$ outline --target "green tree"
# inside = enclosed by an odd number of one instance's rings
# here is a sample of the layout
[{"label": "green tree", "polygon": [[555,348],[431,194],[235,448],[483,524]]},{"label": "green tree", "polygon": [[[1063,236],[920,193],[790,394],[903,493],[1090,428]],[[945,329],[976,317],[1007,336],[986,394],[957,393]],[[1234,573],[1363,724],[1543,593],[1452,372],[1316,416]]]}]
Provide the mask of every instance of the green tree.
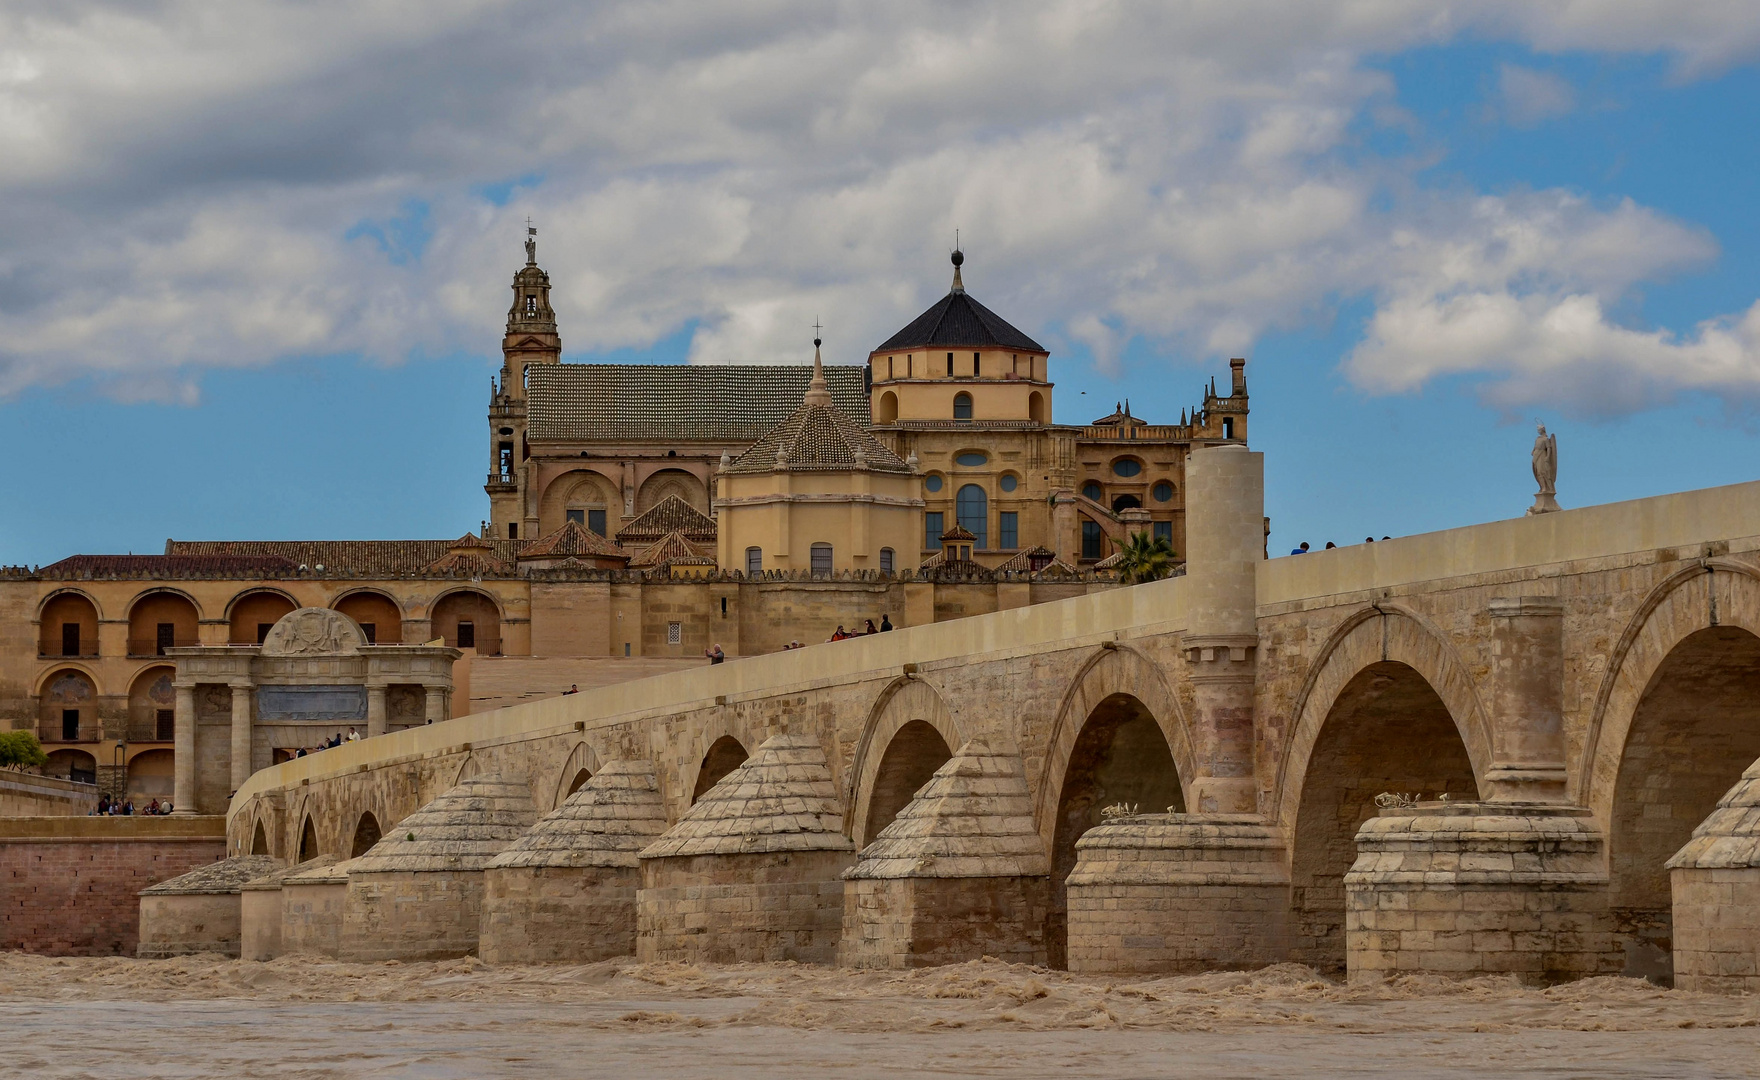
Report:
[{"label": "green tree", "polygon": [[1172,574],[1177,564],[1177,556],[1167,538],[1144,532],[1133,533],[1121,547],[1121,558],[1116,567],[1121,583],[1132,584],[1158,580]]},{"label": "green tree", "polygon": [[0,767],[19,768],[41,766],[47,762],[47,757],[34,733],[28,730],[0,731]]}]

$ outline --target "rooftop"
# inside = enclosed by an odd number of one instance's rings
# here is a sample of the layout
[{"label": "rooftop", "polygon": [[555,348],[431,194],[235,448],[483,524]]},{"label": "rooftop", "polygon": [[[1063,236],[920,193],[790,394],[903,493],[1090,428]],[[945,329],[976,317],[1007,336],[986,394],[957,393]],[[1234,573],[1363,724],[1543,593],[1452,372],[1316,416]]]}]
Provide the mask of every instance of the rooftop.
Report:
[{"label": "rooftop", "polygon": [[[799,406],[813,373],[807,365],[727,365],[543,364],[531,366],[528,390],[528,435],[532,442],[566,442],[617,439],[644,442],[693,440],[750,443],[788,417]],[[836,406],[861,424],[870,422],[870,408],[864,366],[836,366],[823,369]]]}]

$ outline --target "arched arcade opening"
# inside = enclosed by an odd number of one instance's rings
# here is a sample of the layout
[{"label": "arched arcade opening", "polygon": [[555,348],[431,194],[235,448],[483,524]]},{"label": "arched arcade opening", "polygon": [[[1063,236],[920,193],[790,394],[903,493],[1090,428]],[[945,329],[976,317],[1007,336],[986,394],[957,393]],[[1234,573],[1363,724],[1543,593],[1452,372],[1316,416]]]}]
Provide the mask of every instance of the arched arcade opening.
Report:
[{"label": "arched arcade opening", "polygon": [[1746,629],[1725,626],[1702,629],[1683,638],[1666,656],[1644,688],[1628,728],[1614,788],[1609,827],[1610,910],[1626,956],[1625,973],[1667,983],[1672,981],[1672,900],[1667,860],[1687,842],[1693,831],[1760,754],[1760,639]]},{"label": "arched arcade opening", "polygon": [[692,804],[699,800],[708,790],[746,761],[749,755],[743,744],[729,734],[717,739],[710,747],[703,760],[694,786],[691,800]]},{"label": "arched arcade opening", "polygon": [[351,843],[350,858],[359,858],[381,840],[381,828],[375,815],[369,811],[360,815]]},{"label": "arched arcade opening", "polygon": [[282,617],[296,609],[295,603],[283,594],[268,590],[257,590],[242,594],[233,601],[229,613],[229,643],[236,645],[245,644],[262,644],[270,630]]},{"label": "arched arcade opening", "polygon": [[1456,799],[1477,799],[1480,793],[1466,746],[1444,701],[1416,669],[1394,660],[1367,665],[1346,683],[1327,714],[1307,763],[1295,825],[1292,855],[1292,958],[1326,972],[1343,972],[1346,960],[1344,876],[1356,859],[1355,837],[1360,826],[1377,812],[1375,797],[1387,791],[1433,798],[1445,793]]},{"label": "arched arcade opening", "polygon": [[1142,813],[1185,812],[1181,780],[1167,741],[1155,717],[1139,699],[1127,693],[1114,693],[1101,700],[1089,713],[1077,737],[1062,779],[1053,833],[1051,896],[1046,932],[1047,949],[1052,967],[1067,967],[1067,880],[1076,863],[1076,843],[1086,831],[1101,823],[1104,808],[1118,804],[1134,806]]},{"label": "arched arcade opening", "polygon": [[952,758],[952,751],[937,729],[923,720],[911,720],[902,726],[888,743],[875,776],[868,803],[868,810],[862,837],[869,842],[896,817],[942,765]]},{"label": "arched arcade opening", "polygon": [[475,649],[477,655],[492,656],[500,655],[499,610],[494,600],[486,594],[472,590],[461,590],[447,594],[434,605],[431,618],[432,633],[450,647]]}]

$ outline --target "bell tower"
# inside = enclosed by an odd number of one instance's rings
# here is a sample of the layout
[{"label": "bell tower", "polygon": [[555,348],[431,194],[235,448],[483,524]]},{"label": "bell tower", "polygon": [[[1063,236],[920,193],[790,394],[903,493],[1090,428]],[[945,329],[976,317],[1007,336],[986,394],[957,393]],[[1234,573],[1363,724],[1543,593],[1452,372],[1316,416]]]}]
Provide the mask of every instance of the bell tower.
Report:
[{"label": "bell tower", "polygon": [[528,539],[518,534],[521,521],[535,519],[535,510],[528,514],[524,505],[528,491],[526,431],[527,370],[533,364],[560,364],[560,340],[551,301],[549,276],[536,264],[536,230],[527,223],[526,264],[517,271],[512,284],[513,298],[503,342],[504,361],[497,384],[493,382],[488,416],[490,431],[490,465],[485,489],[491,498],[491,533],[495,538]]}]

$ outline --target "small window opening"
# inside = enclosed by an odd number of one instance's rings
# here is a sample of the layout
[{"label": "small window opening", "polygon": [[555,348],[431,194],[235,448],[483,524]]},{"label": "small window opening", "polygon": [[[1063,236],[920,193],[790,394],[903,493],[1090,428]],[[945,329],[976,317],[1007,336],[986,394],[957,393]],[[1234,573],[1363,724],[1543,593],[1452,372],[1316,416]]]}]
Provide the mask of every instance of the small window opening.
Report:
[{"label": "small window opening", "polygon": [[63,709],[62,714],[62,741],[72,742],[79,740],[79,727],[80,711],[76,709]]},{"label": "small window opening", "polygon": [[517,523],[508,523],[508,538],[511,540],[518,539],[518,527]]},{"label": "small window opening", "polygon": [[1234,436],[1234,422],[1232,417],[1224,417],[1222,422],[1223,432],[1224,439],[1232,439]]},{"label": "small window opening", "polygon": [[973,357],[973,377],[981,377],[981,353],[974,352]]},{"label": "small window opening", "polygon": [[1082,558],[1098,560],[1103,557],[1103,536],[1100,526],[1094,521],[1084,519],[1082,523]]},{"label": "small window opening", "polygon": [[62,656],[78,656],[80,652],[80,628],[78,623],[62,623]]},{"label": "small window opening", "polygon": [[497,453],[499,475],[504,478],[512,475],[514,463],[513,457],[514,443],[510,442],[500,442]]},{"label": "small window opening", "polygon": [[585,509],[570,509],[566,511],[566,518],[568,522],[583,524],[585,523]]},{"label": "small window opening", "polygon": [[924,549],[933,549],[940,546],[940,536],[945,531],[944,522],[944,512],[926,512],[924,516],[925,526],[925,532]]},{"label": "small window opening", "polygon": [[166,649],[175,647],[175,625],[171,623],[157,623],[156,628],[156,647],[158,655],[164,655]]},{"label": "small window opening", "polygon": [[810,546],[810,563],[811,573],[815,576],[827,576],[831,574],[833,569],[833,550],[832,545],[825,543],[816,543]]},{"label": "small window opening", "polygon": [[456,648],[475,648],[474,622],[469,620],[461,620],[457,623],[456,634]]},{"label": "small window opening", "polygon": [[175,741],[175,712],[171,709],[158,709],[155,713],[155,741]]},{"label": "small window opening", "polygon": [[368,622],[359,624],[362,630],[367,643],[370,645],[376,644],[376,623]]},{"label": "small window opening", "polygon": [[724,595],[720,600],[721,616],[724,620],[727,616],[728,608],[728,603],[727,599]]},{"label": "small window opening", "polygon": [[762,571],[762,552],[760,547],[748,547],[745,552],[746,564],[746,573],[748,577],[758,576]]},{"label": "small window opening", "polygon": [[257,626],[257,643],[260,645],[266,642],[267,636],[272,629],[274,624],[270,623],[259,623]]},{"label": "small window opening", "polygon": [[970,421],[973,417],[973,411],[972,398],[968,393],[961,392],[954,398],[953,415],[954,420],[963,420]]},{"label": "small window opening", "polygon": [[887,547],[883,547],[880,552],[880,569],[883,574],[893,574],[895,565],[895,556],[894,549]]},{"label": "small window opening", "polygon": [[588,510],[586,523],[589,530],[602,537],[606,535],[606,511],[602,509]]},{"label": "small window opening", "polygon": [[534,317],[537,313],[537,300],[536,295],[528,294],[526,298],[526,314]]},{"label": "small window opening", "polygon": [[678,622],[669,622],[667,626],[667,645],[680,645],[682,642],[682,623]]},{"label": "small window opening", "polygon": [[954,373],[954,354],[950,352],[946,354],[946,373],[950,378]]}]

